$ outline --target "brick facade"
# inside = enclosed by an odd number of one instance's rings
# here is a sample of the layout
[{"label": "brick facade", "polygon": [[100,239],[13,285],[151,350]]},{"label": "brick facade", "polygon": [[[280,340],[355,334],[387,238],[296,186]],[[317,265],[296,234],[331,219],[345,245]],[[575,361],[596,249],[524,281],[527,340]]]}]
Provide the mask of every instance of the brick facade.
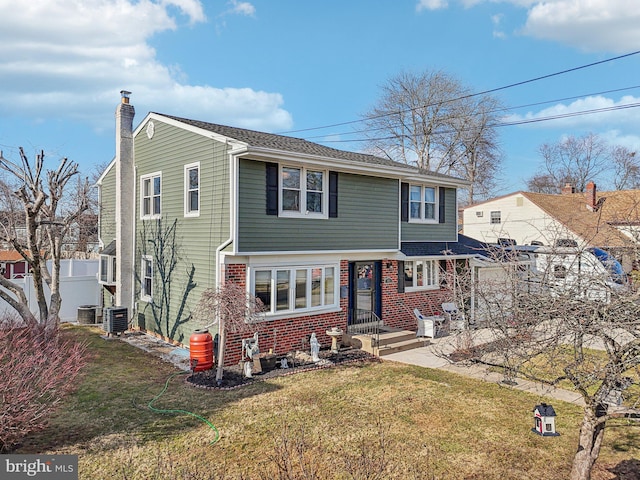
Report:
[{"label": "brick facade", "polygon": [[[241,349],[242,339],[250,337],[256,330],[259,334],[259,343],[261,352],[271,351],[279,356],[295,350],[309,350],[309,337],[313,331],[321,345],[329,347],[331,339],[325,332],[335,326],[346,331],[348,318],[348,298],[342,298],[341,291],[349,286],[349,262],[343,259],[340,263],[340,290],[335,294],[340,295],[340,311],[328,313],[305,315],[299,317],[265,321],[252,325],[246,332],[227,332],[225,359],[225,365],[234,365],[241,361],[242,353]],[[447,291],[442,289],[426,291],[402,293],[398,293],[398,263],[393,260],[383,260],[381,285],[382,289],[382,318],[385,324],[392,327],[415,331],[418,327],[413,311],[417,307],[424,315],[434,315],[441,312],[441,305],[446,299]],[[247,268],[245,264],[230,264],[225,266],[225,280],[246,286],[246,279]]]},{"label": "brick facade", "polygon": [[[417,321],[413,312],[417,307],[425,316],[436,315],[442,312],[441,304],[445,302],[448,295],[448,290],[443,289],[398,293],[398,262],[389,260],[383,261],[382,276],[382,318],[385,325],[406,330],[417,330]],[[447,269],[451,268],[448,263]]]}]

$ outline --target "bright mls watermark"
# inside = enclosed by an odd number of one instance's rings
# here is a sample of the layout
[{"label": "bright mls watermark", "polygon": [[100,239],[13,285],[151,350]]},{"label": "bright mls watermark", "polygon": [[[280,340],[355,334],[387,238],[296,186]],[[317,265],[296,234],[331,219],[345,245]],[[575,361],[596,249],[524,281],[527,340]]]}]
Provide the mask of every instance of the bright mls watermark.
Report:
[{"label": "bright mls watermark", "polygon": [[10,454],[8,455],[0,455],[0,479],[5,480],[32,479],[65,480],[78,480],[78,455],[20,455]]}]

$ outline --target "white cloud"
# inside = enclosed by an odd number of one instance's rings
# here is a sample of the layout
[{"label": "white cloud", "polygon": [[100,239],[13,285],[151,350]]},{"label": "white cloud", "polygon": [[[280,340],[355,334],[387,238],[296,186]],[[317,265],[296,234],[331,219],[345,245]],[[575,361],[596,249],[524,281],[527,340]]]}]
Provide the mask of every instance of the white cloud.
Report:
[{"label": "white cloud", "polygon": [[432,10],[443,9],[448,7],[448,0],[420,0],[416,6],[416,12],[420,12],[424,10]]},{"label": "white cloud", "polygon": [[[571,46],[584,51],[624,53],[640,49],[640,11],[637,0],[456,0],[466,8],[471,8],[482,3],[507,4],[527,9],[527,20],[519,32],[525,35],[537,38],[554,41]],[[415,11],[442,9],[448,7],[448,0],[419,0]],[[494,30],[494,36],[503,37],[502,31]]]},{"label": "white cloud", "polygon": [[205,21],[206,19],[202,6],[198,0],[162,0],[162,5],[174,6],[181,10],[183,14],[187,15],[190,19],[192,23]]},{"label": "white cloud", "polygon": [[637,26],[640,22],[640,11],[637,0],[556,0],[554,1],[538,2],[529,10],[526,24],[523,30],[525,34],[536,37],[558,41],[588,51],[603,51],[626,52],[640,48],[640,30]]},{"label": "white cloud", "polygon": [[251,3],[247,2],[243,2],[235,0],[232,0],[230,3],[232,7],[229,11],[231,13],[242,15],[250,16],[254,16],[256,9]]},{"label": "white cloud", "polygon": [[[640,11],[637,0],[457,0],[467,9],[482,3],[507,4],[527,9],[527,19],[521,30],[523,35],[559,42],[585,51],[622,53],[640,49]],[[439,0],[421,0],[420,4],[439,3]]]},{"label": "white cloud", "polygon": [[280,94],[257,91],[247,88],[222,88],[206,85],[190,85],[179,65],[165,65],[159,61],[148,40],[155,34],[180,28],[178,23],[186,19],[190,24],[206,21],[200,0],[56,0],[32,0],[18,8],[9,0],[0,0],[0,18],[9,19],[0,30],[0,76],[3,80],[0,92],[0,116],[19,116],[30,118],[73,118],[88,122],[97,129],[112,127],[113,117],[104,114],[105,109],[112,110],[119,100],[118,90],[125,89],[133,91],[132,102],[141,116],[150,110],[266,130],[286,130],[292,126],[291,114],[282,109],[283,100]]},{"label": "white cloud", "polygon": [[500,29],[501,24],[504,18],[504,14],[496,14],[492,16],[491,15],[491,20],[494,26],[493,34],[494,38],[498,38],[502,39],[506,38],[506,36],[505,32]]},{"label": "white cloud", "polygon": [[[592,129],[599,132],[604,124],[608,130],[618,126],[626,131],[640,130],[640,107],[623,108],[635,104],[640,104],[640,98],[628,95],[621,97],[618,101],[599,95],[583,98],[568,104],[560,103],[537,112],[528,112],[524,114],[512,114],[505,118],[504,122],[531,122],[530,124],[538,127],[551,128]],[[604,111],[589,114],[580,112],[590,112],[604,109]],[[558,119],[542,121],[543,120],[557,117]]]}]

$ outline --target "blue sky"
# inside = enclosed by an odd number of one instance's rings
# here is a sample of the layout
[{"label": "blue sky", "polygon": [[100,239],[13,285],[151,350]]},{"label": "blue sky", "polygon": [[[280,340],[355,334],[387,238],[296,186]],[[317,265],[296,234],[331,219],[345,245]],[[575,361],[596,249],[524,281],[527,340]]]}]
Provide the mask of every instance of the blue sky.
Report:
[{"label": "blue sky", "polygon": [[[132,90],[131,102],[136,108],[135,126],[151,111],[278,133],[296,131],[294,135],[343,149],[358,150],[362,144],[345,140],[363,137],[351,133],[363,126],[356,123],[315,130],[306,129],[356,121],[375,103],[384,82],[402,71],[444,70],[478,93],[608,59],[640,50],[640,10],[635,0],[396,0],[392,1],[308,0],[199,1],[195,0],[33,0],[17,9],[15,1],[0,0],[0,148],[6,157],[17,159],[17,148],[22,145],[30,156],[44,148],[53,169],[62,155],[78,162],[85,174],[114,157],[114,113],[121,89]],[[514,121],[572,112],[640,103],[640,54],[493,93],[511,108],[507,120]],[[610,142],[640,151],[640,108],[624,109],[498,129],[505,159],[497,195],[525,188],[525,179],[537,172],[540,160],[537,148],[544,142],[558,142],[563,136],[596,133]]]}]

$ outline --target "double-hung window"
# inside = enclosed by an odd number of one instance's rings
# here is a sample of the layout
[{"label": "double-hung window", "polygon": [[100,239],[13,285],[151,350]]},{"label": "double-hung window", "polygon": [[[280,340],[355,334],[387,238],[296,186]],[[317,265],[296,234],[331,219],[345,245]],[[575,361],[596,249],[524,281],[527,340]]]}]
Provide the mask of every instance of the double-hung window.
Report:
[{"label": "double-hung window", "polygon": [[140,180],[141,184],[140,188],[141,194],[141,217],[144,219],[148,219],[159,218],[161,214],[161,175],[159,172],[153,174],[142,176]]},{"label": "double-hung window", "polygon": [[437,221],[437,191],[436,187],[433,187],[421,185],[411,185],[409,192],[409,203],[410,221],[423,221],[430,222]]},{"label": "double-hung window", "polygon": [[252,294],[262,301],[266,315],[272,315],[304,312],[325,309],[338,306],[337,283],[339,281],[338,266],[323,266],[276,267],[256,268],[252,275]]},{"label": "double-hung window", "polygon": [[404,260],[404,280],[406,289],[424,290],[431,289],[435,289],[439,288],[438,277],[438,262],[435,260],[417,259],[410,261]]},{"label": "double-hung window", "polygon": [[152,301],[153,295],[153,261],[152,257],[148,256],[143,256],[141,263],[141,272],[140,276],[141,280],[141,291],[140,295],[142,300],[147,301]]},{"label": "double-hung window", "polygon": [[500,224],[501,222],[501,211],[491,211],[490,214],[490,223],[493,224]]},{"label": "double-hung window", "polygon": [[199,215],[200,209],[200,165],[199,162],[184,166],[184,215],[194,217]]},{"label": "double-hung window", "polygon": [[327,172],[322,170],[317,170],[304,167],[282,166],[280,170],[280,211],[281,215],[286,216],[306,216],[326,218],[328,209],[327,178]]}]

